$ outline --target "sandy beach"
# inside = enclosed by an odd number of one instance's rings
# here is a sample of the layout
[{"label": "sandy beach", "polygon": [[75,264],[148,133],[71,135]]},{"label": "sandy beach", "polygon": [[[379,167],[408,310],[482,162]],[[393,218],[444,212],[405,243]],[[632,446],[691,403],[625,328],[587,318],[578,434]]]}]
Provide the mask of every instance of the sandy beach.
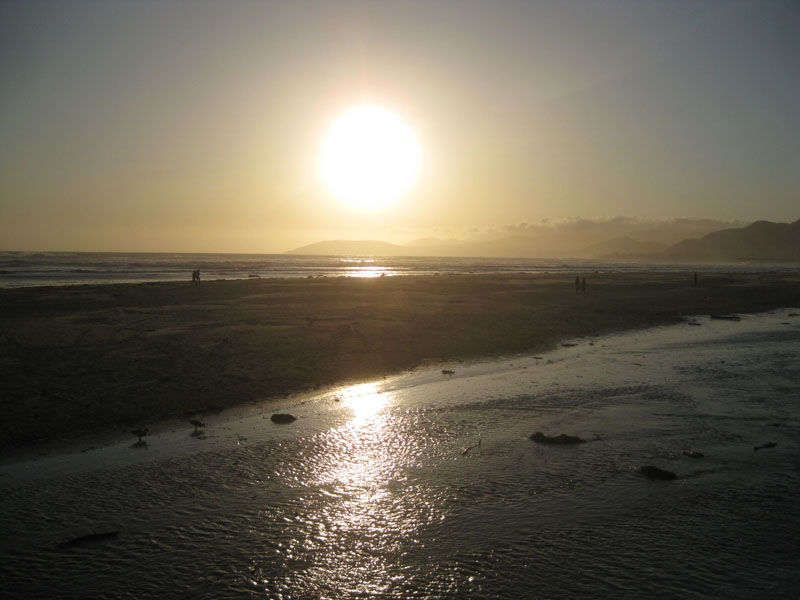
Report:
[{"label": "sandy beach", "polygon": [[[800,518],[798,465],[800,367],[796,359],[800,328],[797,306],[741,317],[740,321],[695,317],[699,326],[674,325],[567,340],[551,351],[451,363],[452,375],[443,375],[438,364],[403,373],[208,415],[199,434],[185,421],[156,423],[145,444],[137,444],[126,430],[107,443],[74,439],[72,452],[47,444],[50,453],[0,461],[0,531],[0,573],[10,598],[68,597],[317,598],[544,598],[697,597],[742,599],[797,596],[796,532]],[[586,442],[570,445],[543,444],[534,433],[575,436]],[[298,420],[286,426],[271,421],[272,412],[292,412]],[[667,481],[650,477],[653,468],[672,475]]]},{"label": "sandy beach", "polygon": [[784,273],[703,275],[695,288],[689,274],[587,274],[587,294],[576,293],[573,277],[562,275],[497,275],[225,281],[49,287],[0,290],[0,370],[4,383],[0,437],[3,448],[51,440],[103,429],[145,426],[165,418],[190,416],[324,386],[378,377],[433,362],[448,363],[496,354],[543,351],[568,338],[677,322],[691,314],[755,312],[800,304],[800,277]]}]

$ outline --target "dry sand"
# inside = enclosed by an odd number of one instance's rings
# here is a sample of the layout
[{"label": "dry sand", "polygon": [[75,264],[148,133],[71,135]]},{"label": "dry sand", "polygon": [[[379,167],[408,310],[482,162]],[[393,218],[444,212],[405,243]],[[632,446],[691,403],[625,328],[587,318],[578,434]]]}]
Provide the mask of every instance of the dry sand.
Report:
[{"label": "dry sand", "polygon": [[3,383],[0,447],[47,440],[105,428],[143,426],[165,418],[197,414],[322,386],[385,375],[426,362],[474,358],[493,354],[546,350],[565,338],[677,322],[682,315],[762,311],[779,307],[800,307],[800,276],[780,273],[701,275],[699,287],[693,287],[691,274],[589,274],[587,294],[575,294],[574,275],[454,275],[365,279],[258,280],[102,285],[0,290],[0,373]]}]

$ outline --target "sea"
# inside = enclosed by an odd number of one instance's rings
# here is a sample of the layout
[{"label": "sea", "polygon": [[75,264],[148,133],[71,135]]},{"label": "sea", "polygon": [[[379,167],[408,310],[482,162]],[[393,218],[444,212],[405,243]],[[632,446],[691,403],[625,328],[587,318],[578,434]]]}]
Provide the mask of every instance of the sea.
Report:
[{"label": "sea", "polygon": [[[565,340],[555,351],[417,368],[410,372],[200,417],[205,424],[196,431],[188,421],[153,424],[142,445],[126,430],[109,439],[87,439],[74,447],[0,460],[0,570],[4,598],[521,599],[588,598],[787,599],[800,595],[800,307],[724,321],[698,315],[685,323],[639,331]],[[584,442],[569,446],[540,444],[529,437],[536,432],[580,437]],[[650,465],[676,474],[674,480],[651,480],[641,470]],[[297,418],[290,424],[273,423],[272,413],[289,413]]]},{"label": "sea", "polygon": [[800,267],[754,263],[716,264],[656,264],[577,259],[407,257],[319,256],[276,254],[103,253],[87,252],[24,252],[2,251],[0,255],[0,288],[59,285],[130,283],[191,280],[191,273],[199,268],[202,280],[265,278],[338,277],[369,277],[411,275],[486,273],[544,273],[601,271],[606,272],[645,271],[654,272],[699,271],[757,272],[766,270],[800,272]]}]

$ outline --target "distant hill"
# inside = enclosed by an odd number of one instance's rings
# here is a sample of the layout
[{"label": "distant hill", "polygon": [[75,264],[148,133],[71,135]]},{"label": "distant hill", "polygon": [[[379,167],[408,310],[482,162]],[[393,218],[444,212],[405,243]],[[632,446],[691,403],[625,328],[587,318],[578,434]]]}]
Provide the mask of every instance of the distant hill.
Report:
[{"label": "distant hill", "polygon": [[579,220],[551,226],[525,224],[500,228],[492,238],[479,240],[441,240],[434,238],[419,239],[400,245],[374,240],[332,240],[319,242],[291,250],[285,254],[317,255],[485,257],[528,258],[603,258],[613,260],[678,261],[800,261],[800,220],[790,224],[759,221],[746,226],[721,228],[731,224],[717,221],[683,219],[666,222],[645,222],[621,218],[607,221]]},{"label": "distant hill", "polygon": [[458,257],[554,258],[597,258],[623,256],[645,256],[664,250],[667,246],[658,242],[641,242],[628,237],[618,238],[587,246],[578,250],[563,249],[559,252],[554,253],[548,239],[544,241],[518,236],[510,236],[500,239],[478,242],[451,240],[443,241],[434,239],[416,240],[404,245],[399,245],[373,240],[332,240],[319,242],[291,250],[284,254],[317,255],[367,256],[435,256]]},{"label": "distant hill", "polygon": [[657,254],[659,258],[676,260],[753,261],[800,261],[800,219],[792,223],[775,223],[767,221],[757,221],[743,228],[726,229],[710,233],[700,238],[684,240]]}]

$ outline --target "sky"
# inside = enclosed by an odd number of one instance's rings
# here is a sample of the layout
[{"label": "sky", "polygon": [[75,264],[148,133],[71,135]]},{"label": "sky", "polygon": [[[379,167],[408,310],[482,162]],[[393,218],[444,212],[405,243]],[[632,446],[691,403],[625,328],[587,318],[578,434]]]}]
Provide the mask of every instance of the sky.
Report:
[{"label": "sky", "polygon": [[[624,216],[651,219],[701,218],[748,222],[759,219],[788,222],[800,219],[800,1],[570,0],[556,2],[384,1],[81,1],[3,0],[0,8],[0,249],[275,253],[325,239],[379,239],[397,244],[424,237],[450,238],[521,223]],[[340,114],[361,105],[378,106],[399,116],[415,133],[420,149],[419,175],[410,189],[388,209],[366,211],[342,203],[319,178],[318,161],[325,135]]]}]

